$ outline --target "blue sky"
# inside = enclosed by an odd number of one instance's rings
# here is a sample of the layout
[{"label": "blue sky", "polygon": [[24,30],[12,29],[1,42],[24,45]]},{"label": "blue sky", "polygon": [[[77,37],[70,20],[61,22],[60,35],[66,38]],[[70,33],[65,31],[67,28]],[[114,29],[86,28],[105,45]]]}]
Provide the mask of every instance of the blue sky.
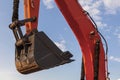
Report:
[{"label": "blue sky", "polygon": [[[0,79],[3,80],[79,80],[80,75],[81,57],[81,53],[79,45],[73,33],[69,27],[69,26],[60,12],[55,3],[53,0],[41,0],[41,4],[39,18],[39,25],[38,27],[39,31],[43,31],[60,47],[63,51],[68,50],[75,56],[73,58],[77,61],[72,62],[72,63],[61,66],[47,70],[46,70],[39,72],[34,73],[29,75],[23,75],[17,72],[15,66],[14,62],[15,52],[14,46],[15,40],[12,32],[8,27],[8,26],[11,22],[12,12],[12,0],[2,0],[0,3],[0,33],[1,31],[0,38],[0,55],[1,53],[0,60]],[[111,80],[120,80],[120,69],[119,71],[120,65],[120,22],[119,24],[120,18],[120,0],[79,0],[80,4],[82,5],[84,9],[88,11],[94,19],[97,24],[99,27],[100,32],[103,34],[108,42],[109,48],[109,56],[108,54],[109,62],[109,72],[111,73],[110,76]],[[20,0],[20,16],[19,14],[20,19],[23,19],[23,0]]]}]

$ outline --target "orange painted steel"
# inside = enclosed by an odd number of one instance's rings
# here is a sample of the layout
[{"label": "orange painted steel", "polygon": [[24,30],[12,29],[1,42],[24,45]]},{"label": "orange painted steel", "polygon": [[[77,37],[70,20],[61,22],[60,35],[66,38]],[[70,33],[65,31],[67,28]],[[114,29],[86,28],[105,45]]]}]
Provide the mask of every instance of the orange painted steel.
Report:
[{"label": "orange painted steel", "polygon": [[26,26],[26,33],[29,34],[32,30],[37,29],[38,23],[39,9],[40,4],[40,0],[24,0],[24,15],[25,19],[28,18],[36,17],[37,18],[35,22],[29,22],[25,24]]},{"label": "orange painted steel", "polygon": [[[102,42],[98,32],[97,31],[94,26],[94,25],[90,19],[81,6],[78,2],[78,0],[55,0],[56,3],[66,20],[70,26],[76,37],[81,47],[84,63],[85,68],[85,72],[86,80],[94,80],[94,56],[95,44],[97,40],[100,40],[100,46],[99,63],[99,69],[98,80],[106,80],[106,76],[105,61],[105,53],[104,51]],[[92,32],[96,33],[94,34],[96,35],[91,35]]]}]

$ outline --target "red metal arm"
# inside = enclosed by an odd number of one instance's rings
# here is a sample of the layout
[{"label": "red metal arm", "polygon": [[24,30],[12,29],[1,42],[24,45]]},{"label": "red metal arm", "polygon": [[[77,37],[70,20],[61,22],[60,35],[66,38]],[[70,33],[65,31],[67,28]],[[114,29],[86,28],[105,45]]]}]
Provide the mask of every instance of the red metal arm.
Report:
[{"label": "red metal arm", "polygon": [[37,19],[35,22],[30,22],[26,23],[26,33],[29,34],[32,30],[37,29],[38,24],[38,18],[39,14],[38,16],[39,12],[40,0],[24,0],[24,16],[25,18],[29,18],[36,17]]},{"label": "red metal arm", "polygon": [[100,40],[100,48],[99,65],[99,69],[98,80],[106,80],[105,62],[105,54],[102,43],[101,39],[98,33],[93,24],[83,9],[80,5],[77,0],[55,0],[55,1],[57,4],[63,15],[67,21],[75,35],[81,47],[84,63],[85,68],[85,72],[86,80],[94,80],[94,61],[95,45],[97,40]]}]

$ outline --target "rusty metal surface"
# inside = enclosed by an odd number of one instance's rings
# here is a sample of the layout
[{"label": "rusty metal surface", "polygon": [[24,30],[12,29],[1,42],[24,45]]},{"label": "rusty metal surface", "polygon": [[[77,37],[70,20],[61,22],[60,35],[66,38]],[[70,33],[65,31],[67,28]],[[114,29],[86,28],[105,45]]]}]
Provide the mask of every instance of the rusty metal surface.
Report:
[{"label": "rusty metal surface", "polygon": [[73,61],[74,60],[70,59],[72,56],[72,55],[69,51],[65,52],[62,52],[49,38],[45,35],[46,34],[42,32],[38,32],[36,33],[35,33],[29,36],[28,38],[29,44],[25,44],[21,46],[17,46],[19,47],[16,46],[16,49],[15,54],[16,54],[15,61],[17,70],[21,73],[26,74],[42,70],[51,68],[57,66],[62,65],[66,63],[69,63]]}]

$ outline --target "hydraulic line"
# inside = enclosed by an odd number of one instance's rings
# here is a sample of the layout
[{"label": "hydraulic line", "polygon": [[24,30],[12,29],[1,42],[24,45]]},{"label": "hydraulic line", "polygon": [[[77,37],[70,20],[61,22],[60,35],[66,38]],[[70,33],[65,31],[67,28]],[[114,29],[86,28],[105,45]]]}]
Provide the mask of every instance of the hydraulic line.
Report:
[{"label": "hydraulic line", "polygon": [[13,3],[13,9],[12,22],[13,22],[19,19],[19,16],[18,18],[19,15],[18,16],[19,9],[19,0],[14,0]]},{"label": "hydraulic line", "polygon": [[[19,0],[14,0],[13,3],[13,9],[12,22],[18,21],[19,19]],[[15,35],[16,41],[17,41],[22,38],[23,38],[23,35],[21,30],[19,26],[17,25],[16,24],[16,28],[11,29],[13,30],[14,37]]]},{"label": "hydraulic line", "polygon": [[105,50],[106,55],[108,55],[108,47],[107,40],[105,38],[98,29],[98,27],[94,20],[93,19],[90,15],[89,12],[85,11],[85,12],[88,16],[92,22],[95,26],[95,28],[102,38],[104,40],[106,48],[106,52]]},{"label": "hydraulic line", "polygon": [[107,69],[106,67],[107,72],[106,76],[107,74],[107,78],[109,78],[108,65],[108,46],[107,41],[100,31],[98,30],[98,26],[97,25],[93,19],[90,15],[89,12],[85,11],[85,12],[88,16],[92,22],[94,24],[95,28],[100,35],[103,40],[104,40],[106,48],[106,52],[105,50],[106,56],[105,57],[106,65]]}]

